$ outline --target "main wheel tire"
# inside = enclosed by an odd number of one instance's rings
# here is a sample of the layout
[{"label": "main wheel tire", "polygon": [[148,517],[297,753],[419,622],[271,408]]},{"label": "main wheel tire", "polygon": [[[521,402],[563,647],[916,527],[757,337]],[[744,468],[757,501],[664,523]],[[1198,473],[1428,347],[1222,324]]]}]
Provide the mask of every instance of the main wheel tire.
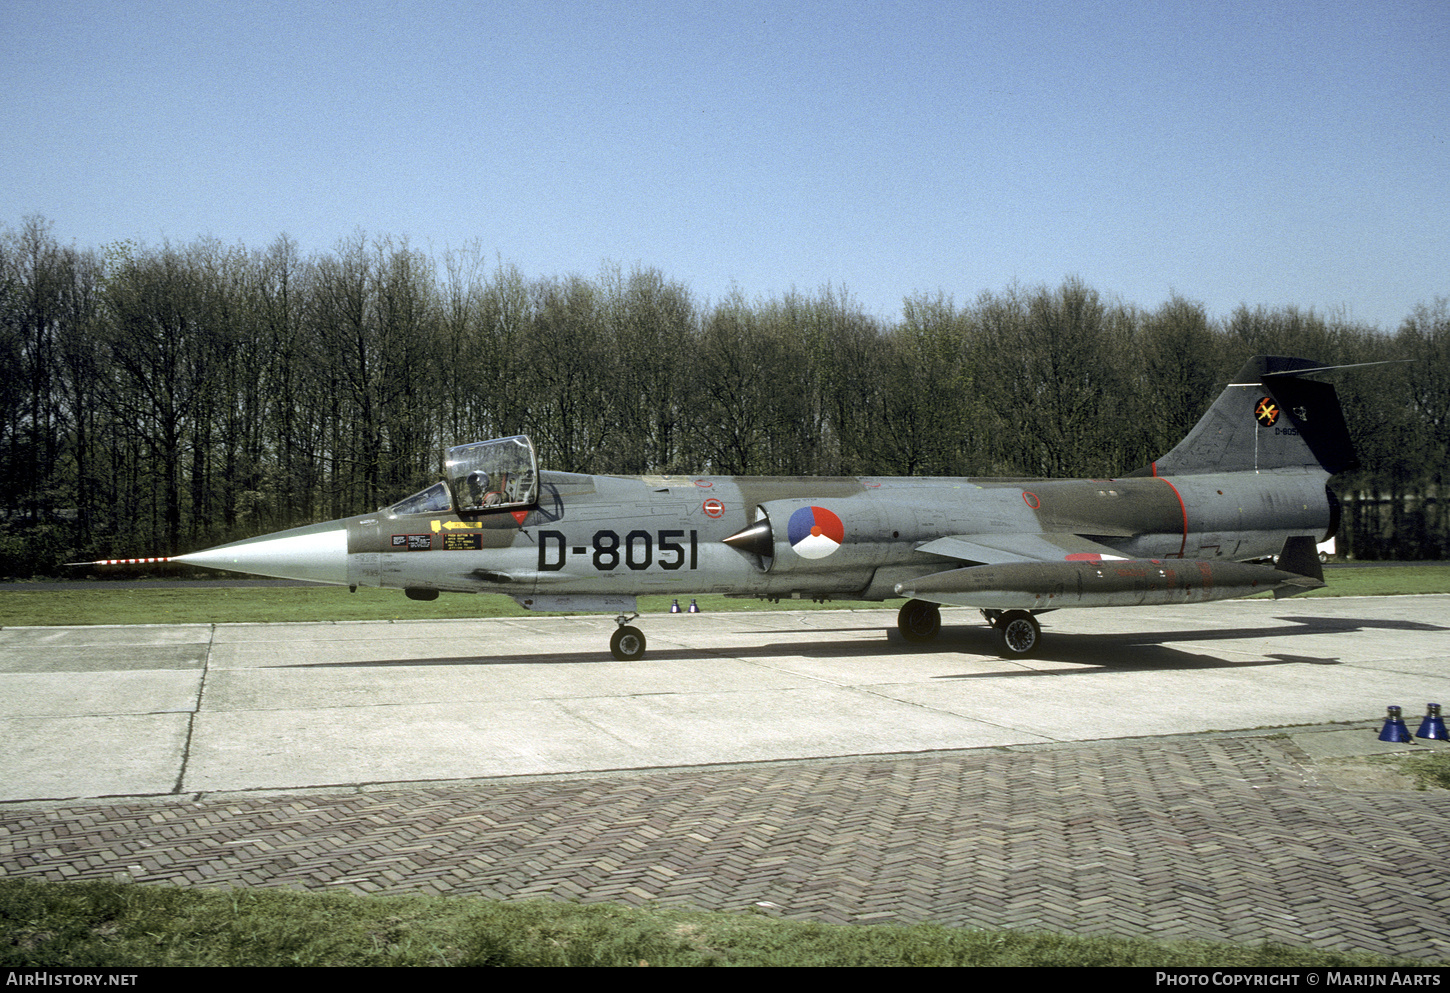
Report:
[{"label": "main wheel tire", "polygon": [[620,626],[611,638],[610,645],[611,652],[614,658],[619,661],[632,661],[641,658],[645,652],[646,642],[644,634],[637,628],[630,626]]},{"label": "main wheel tire", "polygon": [[898,629],[907,641],[915,643],[925,643],[933,641],[937,636],[941,627],[940,609],[937,604],[923,600],[911,599],[900,608],[897,621]]},{"label": "main wheel tire", "polygon": [[1013,610],[1004,613],[997,623],[996,628],[1003,655],[1009,658],[1025,658],[1034,654],[1042,642],[1040,625],[1032,614],[1024,610]]}]

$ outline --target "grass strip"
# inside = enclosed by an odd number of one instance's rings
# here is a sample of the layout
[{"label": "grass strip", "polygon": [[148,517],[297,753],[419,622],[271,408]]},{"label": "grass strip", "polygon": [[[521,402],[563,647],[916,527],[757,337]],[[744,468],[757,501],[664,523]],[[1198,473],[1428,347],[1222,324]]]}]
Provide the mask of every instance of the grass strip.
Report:
[{"label": "grass strip", "polygon": [[1414,781],[1416,789],[1420,791],[1437,790],[1450,790],[1450,752],[1438,751],[1405,756],[1387,756],[1381,758],[1398,766],[1402,772]]},{"label": "grass strip", "polygon": [[[221,582],[214,588],[160,587],[101,589],[78,589],[59,582],[50,590],[5,591],[0,586],[0,626],[42,626],[106,624],[153,624],[410,620],[527,616],[531,613],[502,595],[443,594],[435,601],[410,601],[400,591],[360,588],[354,594],[342,587],[234,587]],[[1369,596],[1450,593],[1450,564],[1438,563],[1416,566],[1332,568],[1326,574],[1330,585],[1306,596]],[[702,611],[837,609],[895,609],[900,601],[875,602],[783,600],[778,603],[713,595],[695,596]],[[675,597],[649,596],[638,599],[642,613],[666,613]],[[689,607],[689,594],[679,597],[681,609]]]},{"label": "grass strip", "polygon": [[138,885],[113,882],[55,883],[0,879],[0,966],[643,966],[1094,966],[1213,967],[1431,965],[1364,953],[1342,953],[1271,943],[1245,945],[952,928],[939,925],[839,925],[777,919],[762,913],[707,912],[684,909],[553,902],[498,902],[481,898],[305,892],[273,889],[221,890]]}]

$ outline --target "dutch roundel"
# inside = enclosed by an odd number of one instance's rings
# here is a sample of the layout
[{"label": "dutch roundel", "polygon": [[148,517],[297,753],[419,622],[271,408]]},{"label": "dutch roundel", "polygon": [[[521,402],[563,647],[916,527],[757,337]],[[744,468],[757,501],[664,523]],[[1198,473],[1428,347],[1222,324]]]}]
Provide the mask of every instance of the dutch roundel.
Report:
[{"label": "dutch roundel", "polygon": [[794,512],[789,519],[787,528],[789,542],[798,554],[805,558],[818,559],[832,554],[845,541],[844,526],[839,517],[829,510],[818,507],[802,507]]}]

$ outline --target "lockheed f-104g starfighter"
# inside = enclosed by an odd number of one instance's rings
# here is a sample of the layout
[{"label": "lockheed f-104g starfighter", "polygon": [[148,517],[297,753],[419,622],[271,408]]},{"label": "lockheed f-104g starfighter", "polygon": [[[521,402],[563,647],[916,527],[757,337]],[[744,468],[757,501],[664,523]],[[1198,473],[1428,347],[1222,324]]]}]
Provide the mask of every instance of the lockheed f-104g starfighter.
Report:
[{"label": "lockheed f-104g starfighter", "polygon": [[640,595],[686,596],[711,593],[777,599],[903,601],[896,626],[908,642],[930,642],[939,632],[941,604],[980,608],[1008,657],[1030,656],[1042,642],[1038,614],[1062,608],[1197,603],[1271,592],[1288,596],[1324,585],[1314,545],[1335,532],[1340,511],[1326,481],[1355,462],[1335,389],[1306,376],[1329,369],[1307,359],[1261,356],[1251,359],[1181,443],[1150,465],[1116,479],[1036,479],[857,477],[615,476],[541,470],[527,435],[448,448],[444,480],[378,511],[176,556],[171,561],[243,573],[344,585],[395,588],[424,601],[445,593],[504,593],[531,610],[616,613],[611,652],[620,660],[639,659],[647,640],[633,622]]}]

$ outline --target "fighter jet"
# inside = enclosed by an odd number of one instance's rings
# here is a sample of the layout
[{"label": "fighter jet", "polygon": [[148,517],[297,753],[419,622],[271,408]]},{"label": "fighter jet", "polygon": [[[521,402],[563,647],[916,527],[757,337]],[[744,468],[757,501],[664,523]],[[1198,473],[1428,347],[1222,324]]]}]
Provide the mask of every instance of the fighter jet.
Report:
[{"label": "fighter jet", "polygon": [[1279,598],[1325,585],[1315,545],[1336,532],[1340,509],[1326,481],[1356,463],[1335,389],[1305,376],[1332,368],[1301,358],[1258,356],[1250,360],[1181,443],[1153,463],[1119,478],[1078,480],[898,477],[589,476],[539,468],[534,447],[523,435],[449,448],[444,480],[387,508],[172,557],[171,561],[220,570],[350,586],[396,588],[415,600],[432,600],[442,592],[505,594],[530,610],[615,613],[611,654],[621,662],[643,657],[647,637],[634,625],[640,595],[686,596],[710,593],[773,599],[902,601],[896,627],[907,642],[931,642],[941,629],[940,605],[977,607],[996,631],[1002,655],[1031,656],[1043,641],[1038,615],[1062,608],[1199,603],[1272,591]]}]

